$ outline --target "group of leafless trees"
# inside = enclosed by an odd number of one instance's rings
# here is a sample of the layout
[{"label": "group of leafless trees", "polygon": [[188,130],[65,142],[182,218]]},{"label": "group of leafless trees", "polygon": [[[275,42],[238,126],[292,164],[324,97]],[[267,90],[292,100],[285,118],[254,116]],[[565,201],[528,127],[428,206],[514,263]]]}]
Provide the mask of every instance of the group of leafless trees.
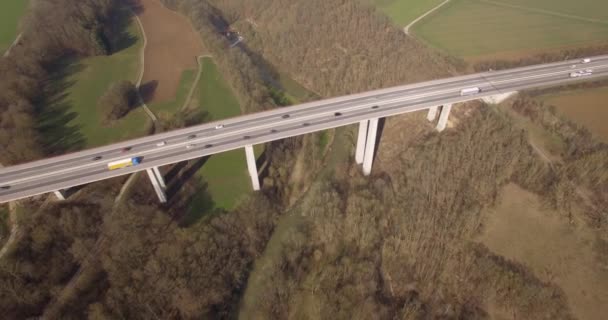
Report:
[{"label": "group of leafless trees", "polygon": [[135,107],[138,101],[138,94],[137,89],[133,83],[125,80],[112,84],[104,94],[99,98],[98,105],[101,108],[106,120],[116,120],[126,115],[129,111]]},{"label": "group of leafless trees", "polygon": [[52,74],[57,71],[58,61],[69,55],[73,55],[81,57],[93,55],[107,54],[112,51],[112,39],[115,35],[115,30],[109,27],[110,17],[116,14],[117,0],[88,0],[75,2],[67,0],[42,0],[32,2],[23,22],[23,37],[17,46],[13,48],[10,55],[0,60],[0,133],[0,162],[6,165],[42,157],[37,115],[42,112],[49,100],[61,95],[62,88],[53,87],[53,92],[49,92],[53,82]]},{"label": "group of leafless trees", "polygon": [[[148,182],[139,180],[123,205],[113,203],[123,180],[102,182],[84,188],[81,197],[55,204],[28,215],[22,241],[0,264],[0,312],[8,318],[25,318],[44,314],[67,319],[151,319],[236,318],[281,319],[309,316],[331,319],[487,319],[485,304],[489,296],[497,306],[512,310],[519,319],[571,319],[563,292],[553,284],[540,281],[524,267],[504,259],[470,240],[480,226],[481,210],[495,202],[502,186],[513,181],[532,191],[551,189],[552,194],[563,195],[569,187],[561,187],[550,167],[540,161],[529,147],[525,133],[515,128],[506,116],[490,108],[479,108],[456,129],[440,135],[428,132],[414,145],[404,145],[392,169],[367,179],[353,172],[311,183],[322,168],[323,154],[317,143],[320,135],[288,139],[267,145],[266,156],[270,161],[264,180],[264,191],[246,199],[231,213],[216,209],[195,223],[184,223],[183,217],[193,196],[206,190],[192,180],[177,186],[180,194],[172,199],[170,208],[155,205],[154,193]],[[276,106],[277,67],[321,95],[328,96],[429,79],[452,73],[463,67],[408,38],[372,9],[356,1],[252,0],[161,0],[165,4],[188,15],[247,113]],[[16,162],[37,157],[35,118],[37,92],[49,75],[45,67],[60,55],[37,58],[38,49],[61,47],[81,55],[100,54],[112,49],[111,33],[103,23],[112,19],[104,14],[114,1],[86,0],[56,16],[70,21],[47,41],[29,49],[26,41],[0,67],[15,75],[10,81],[0,78],[0,146],[6,150],[0,161]],[[599,148],[595,145],[571,159],[581,162],[565,171],[578,175],[590,186],[605,186],[605,176],[597,177]],[[243,44],[230,49],[220,32],[232,24],[247,38]],[[307,188],[296,188],[291,183],[297,161],[302,164]],[[182,113],[166,124],[168,128],[181,127],[201,117]],[[109,99],[108,105],[117,105],[115,116],[123,115],[129,99]],[[91,40],[74,48],[64,43],[67,35]],[[514,107],[518,112],[532,114],[533,110],[524,103]],[[66,0],[39,0],[47,5],[67,5]],[[13,137],[24,140],[19,148],[8,143]],[[289,199],[303,196],[292,209]],[[94,19],[79,29],[81,19]],[[45,16],[38,25],[49,27]],[[181,175],[187,168],[179,173],[165,173],[168,177]],[[534,119],[549,119],[542,113]]]},{"label": "group of leafless trees", "polygon": [[245,319],[287,319],[314,312],[319,319],[483,319],[488,317],[485,307],[488,297],[495,297],[492,302],[526,319],[572,319],[564,295],[559,287],[542,282],[521,266],[495,255],[481,245],[470,242],[480,225],[480,213],[483,208],[494,203],[501,187],[524,173],[535,156],[527,143],[526,136],[493,110],[479,109],[455,132],[439,135],[432,133],[420,144],[406,147],[395,170],[368,180],[361,177],[340,181],[318,182],[290,214],[291,225],[277,228],[288,228],[273,249],[259,261],[261,267],[251,278],[244,296],[241,315]]}]

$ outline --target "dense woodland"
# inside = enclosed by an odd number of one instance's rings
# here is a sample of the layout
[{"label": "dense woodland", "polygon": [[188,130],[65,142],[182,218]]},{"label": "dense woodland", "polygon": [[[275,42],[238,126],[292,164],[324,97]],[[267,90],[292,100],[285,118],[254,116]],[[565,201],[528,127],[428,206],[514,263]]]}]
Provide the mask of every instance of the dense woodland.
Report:
[{"label": "dense woodland", "polygon": [[[319,148],[319,134],[267,144],[263,191],[250,196],[231,212],[217,210],[193,223],[184,217],[189,200],[206,189],[186,176],[200,164],[194,161],[166,169],[170,205],[159,206],[145,175],[99,182],[78,190],[65,202],[34,200],[22,204],[25,212],[16,244],[0,260],[0,312],[7,320],[43,316],[47,319],[275,319],[298,318],[331,319],[487,319],[487,302],[512,310],[518,319],[572,319],[564,293],[555,284],[542,282],[521,265],[508,261],[470,240],[480,228],[480,212],[496,202],[500,188],[511,181],[543,195],[549,205],[561,209],[578,200],[569,181],[600,192],[593,195],[605,199],[608,179],[605,175],[606,146],[595,142],[586,132],[559,118],[547,106],[539,110],[525,97],[515,103],[512,110],[565,137],[569,150],[563,165],[553,168],[539,160],[527,142],[526,132],[515,128],[509,117],[495,108],[473,108],[456,129],[437,134],[430,127],[421,131],[415,144],[387,141],[400,147],[395,165],[366,179],[349,163],[330,175],[322,175],[326,153],[346,143],[352,150],[352,131],[332,132],[331,139],[338,141],[335,146]],[[429,50],[405,35],[372,9],[355,1],[304,1],[162,0],[166,5],[189,16],[247,113],[275,107],[278,71],[285,72],[319,94],[329,96],[444,76],[460,71],[464,66]],[[89,0],[70,7],[65,0],[38,0],[28,15],[24,41],[0,66],[15,76],[0,78],[0,146],[6,150],[0,161],[9,164],[43,156],[33,152],[40,141],[35,121],[49,73],[48,67],[67,53],[82,56],[111,53],[116,30],[112,19],[123,11],[111,0]],[[52,37],[36,40],[33,28],[55,28],[53,14],[35,23],[29,21],[53,8],[57,18],[66,20]],[[230,25],[240,30],[247,41],[233,49],[219,32]],[[166,129],[184,126],[205,115],[181,114],[165,123]],[[589,221],[606,228],[605,208],[599,207]],[[20,148],[7,146],[8,139],[24,139]],[[127,190],[120,201],[115,201],[124,183]],[[296,179],[295,171],[305,172],[304,178]]]},{"label": "dense woodland", "polygon": [[12,50],[9,56],[0,60],[0,136],[0,163],[7,165],[39,158],[46,152],[53,152],[39,146],[43,135],[39,126],[39,117],[44,111],[45,106],[61,96],[61,88],[52,83],[54,75],[61,72],[62,61],[68,56],[84,57],[111,53],[115,42],[121,35],[116,29],[113,21],[123,14],[117,0],[88,0],[75,2],[70,0],[33,1],[27,14],[24,19],[23,39]]}]

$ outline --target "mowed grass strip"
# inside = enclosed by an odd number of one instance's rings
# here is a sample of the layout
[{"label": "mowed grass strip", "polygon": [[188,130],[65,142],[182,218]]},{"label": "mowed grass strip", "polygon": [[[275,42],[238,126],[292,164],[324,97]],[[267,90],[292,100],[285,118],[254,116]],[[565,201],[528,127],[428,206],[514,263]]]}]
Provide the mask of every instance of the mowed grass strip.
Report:
[{"label": "mowed grass strip", "polygon": [[26,11],[29,0],[2,0],[0,3],[0,57],[15,39],[17,35],[17,30],[20,18],[23,16]]},{"label": "mowed grass strip", "polygon": [[384,0],[374,0],[379,9],[388,16],[398,25],[403,27],[405,26],[420,16],[424,14],[444,1],[445,0],[394,0],[390,1]]},{"label": "mowed grass strip", "polygon": [[142,108],[137,108],[113,124],[108,126],[102,125],[103,116],[97,105],[98,98],[109,88],[111,84],[123,80],[136,81],[139,64],[139,52],[142,45],[137,26],[133,21],[127,30],[135,41],[129,47],[109,56],[101,56],[84,59],[78,62],[80,71],[68,76],[67,82],[71,83],[67,90],[66,101],[74,117],[67,125],[79,128],[87,147],[93,147],[131,138],[146,135],[147,121],[146,115]]},{"label": "mowed grass strip", "polygon": [[587,128],[597,137],[603,142],[608,143],[608,125],[605,124],[608,117],[608,86],[598,88],[566,91],[555,94],[547,95],[538,98],[547,104],[556,106],[558,111],[573,121]]},{"label": "mowed grass strip", "polygon": [[171,101],[150,104],[149,107],[153,112],[159,115],[164,115],[170,116],[174,115],[181,109],[184,104],[188,94],[191,88],[194,84],[194,82],[196,75],[196,70],[186,70],[182,73],[175,98]]},{"label": "mowed grass strip", "polygon": [[428,43],[448,53],[467,59],[472,59],[476,57],[509,52],[515,55],[523,55],[527,52],[583,45],[587,45],[608,41],[608,25],[593,23],[496,5],[478,0],[454,0],[414,26],[414,33]]}]

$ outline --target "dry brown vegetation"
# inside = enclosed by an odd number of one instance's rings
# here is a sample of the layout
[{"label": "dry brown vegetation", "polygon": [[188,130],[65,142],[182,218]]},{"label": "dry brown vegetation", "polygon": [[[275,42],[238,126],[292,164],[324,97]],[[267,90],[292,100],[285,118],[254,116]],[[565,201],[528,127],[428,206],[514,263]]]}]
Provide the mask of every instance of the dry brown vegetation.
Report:
[{"label": "dry brown vegetation", "polygon": [[256,319],[283,319],[308,315],[312,318],[350,319],[389,318],[416,319],[440,318],[457,319],[485,318],[487,314],[484,308],[488,297],[519,315],[528,319],[571,318],[561,290],[554,285],[539,280],[522,266],[495,255],[482,246],[472,244],[470,240],[480,226],[480,210],[494,202],[501,186],[512,180],[522,180],[528,176],[527,167],[536,160],[524,133],[514,128],[508,120],[492,110],[479,109],[454,132],[440,135],[431,133],[421,144],[405,147],[400,157],[398,169],[368,180],[358,177],[347,181],[321,182],[309,192],[301,205],[289,214],[299,216],[301,221],[284,233],[278,254],[274,253],[272,261],[259,260],[253,278],[258,279],[246,290],[242,317]]},{"label": "dry brown vegetation", "polygon": [[170,101],[175,98],[182,73],[186,70],[197,70],[196,58],[205,52],[201,39],[186,19],[177,13],[166,8],[157,0],[132,0],[136,5],[136,9],[146,34],[147,42],[145,50],[144,69],[142,84],[147,87],[154,86],[151,90],[151,97],[146,97],[152,102]]},{"label": "dry brown vegetation", "polygon": [[[474,241],[482,227],[482,212],[495,204],[504,185],[512,182],[541,195],[547,207],[572,215],[572,203],[579,200],[578,187],[597,204],[606,199],[605,146],[589,140],[583,131],[564,123],[547,108],[539,108],[524,97],[515,103],[514,111],[564,137],[567,146],[563,162],[552,167],[539,159],[529,145],[527,132],[516,128],[509,114],[487,105],[469,109],[454,128],[439,135],[423,124],[401,139],[399,135],[385,137],[380,145],[391,145],[390,151],[379,157],[391,164],[378,166],[372,178],[361,177],[359,169],[340,158],[352,152],[353,130],[344,130],[331,135],[335,143],[327,148],[320,147],[320,134],[270,143],[266,150],[267,168],[264,174],[264,190],[246,199],[232,212],[216,211],[194,223],[183,222],[185,208],[195,193],[206,191],[204,185],[180,181],[198,161],[169,168],[166,173],[172,198],[168,207],[157,205],[151,185],[141,175],[120,204],[113,204],[121,180],[103,182],[84,188],[80,197],[44,209],[25,220],[24,239],[0,263],[0,312],[9,319],[45,315],[65,319],[233,319],[237,317],[257,319],[488,319],[490,307],[506,310],[517,319],[573,319],[566,296],[556,284],[533,273],[527,266],[500,256]],[[457,71],[445,59],[407,38],[372,10],[353,1],[293,1],[163,0],[165,4],[188,14],[241,103],[244,113],[275,107],[269,87],[277,86],[275,67],[285,71],[315,91],[328,96],[438,77]],[[229,25],[237,26],[247,40],[233,49],[219,32]],[[605,209],[598,207],[586,221],[601,228],[605,227]],[[181,127],[192,121],[192,115],[180,114],[165,126]],[[608,242],[597,241],[598,258],[608,262]],[[321,174],[329,166],[337,172]],[[386,127],[396,131],[394,123]]]}]

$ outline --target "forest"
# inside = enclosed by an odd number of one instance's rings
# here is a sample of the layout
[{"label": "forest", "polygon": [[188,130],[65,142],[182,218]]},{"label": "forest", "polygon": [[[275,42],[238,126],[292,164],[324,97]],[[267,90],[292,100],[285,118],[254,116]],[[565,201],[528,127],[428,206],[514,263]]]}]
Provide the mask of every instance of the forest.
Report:
[{"label": "forest", "polygon": [[33,3],[24,19],[23,39],[12,51],[11,55],[0,60],[0,73],[4,76],[0,77],[0,147],[3,151],[0,155],[0,163],[7,165],[37,159],[53,151],[40,145],[44,130],[37,125],[40,115],[44,113],[44,105],[57,98],[56,91],[61,89],[53,85],[53,76],[63,70],[57,70],[63,65],[62,60],[69,56],[81,57],[111,54],[114,45],[120,40],[121,34],[114,26],[111,20],[122,14],[118,0],[92,0],[80,1],[76,4],[68,0],[46,0]]},{"label": "forest", "polygon": [[[565,212],[581,199],[573,189],[583,185],[597,202],[586,221],[605,231],[606,226],[608,179],[605,173],[608,146],[595,141],[585,130],[561,118],[548,106],[540,106],[527,95],[517,98],[510,110],[564,137],[568,147],[564,162],[551,167],[539,159],[528,142],[528,132],[516,127],[510,117],[498,107],[474,103],[461,109],[458,126],[439,135],[429,124],[412,131],[413,140],[406,142],[385,135],[380,145],[396,148],[394,163],[364,178],[352,160],[355,135],[351,129],[330,131],[328,147],[319,147],[317,134],[267,144],[265,154],[268,166],[263,173],[263,191],[251,194],[232,211],[217,210],[192,223],[183,219],[188,202],[206,187],[186,177],[199,163],[192,161],[164,169],[171,198],[168,205],[159,205],[144,174],[104,181],[82,187],[63,203],[40,197],[23,202],[16,244],[0,258],[0,311],[8,320],[35,317],[58,319],[488,319],[488,302],[510,310],[519,319],[574,319],[562,288],[541,280],[524,266],[497,255],[472,239],[482,226],[480,211],[495,204],[501,187],[511,182],[542,195],[548,206]],[[374,9],[356,1],[251,0],[161,0],[165,5],[188,16],[237,96],[245,114],[275,107],[279,72],[285,72],[312,91],[325,97],[458,74],[471,67],[432,50],[406,36]],[[66,55],[84,56],[110,54],[119,34],[112,18],[125,11],[124,1],[86,0],[74,5],[68,0],[38,0],[27,13],[23,42],[8,59],[0,60],[0,71],[12,76],[0,78],[0,162],[5,165],[36,159],[58,151],[42,147],[36,121],[49,84],[52,67]],[[219,32],[230,26],[239,30],[247,40],[231,50]],[[178,114],[161,130],[188,125]],[[348,158],[326,175],[329,158]]]}]

